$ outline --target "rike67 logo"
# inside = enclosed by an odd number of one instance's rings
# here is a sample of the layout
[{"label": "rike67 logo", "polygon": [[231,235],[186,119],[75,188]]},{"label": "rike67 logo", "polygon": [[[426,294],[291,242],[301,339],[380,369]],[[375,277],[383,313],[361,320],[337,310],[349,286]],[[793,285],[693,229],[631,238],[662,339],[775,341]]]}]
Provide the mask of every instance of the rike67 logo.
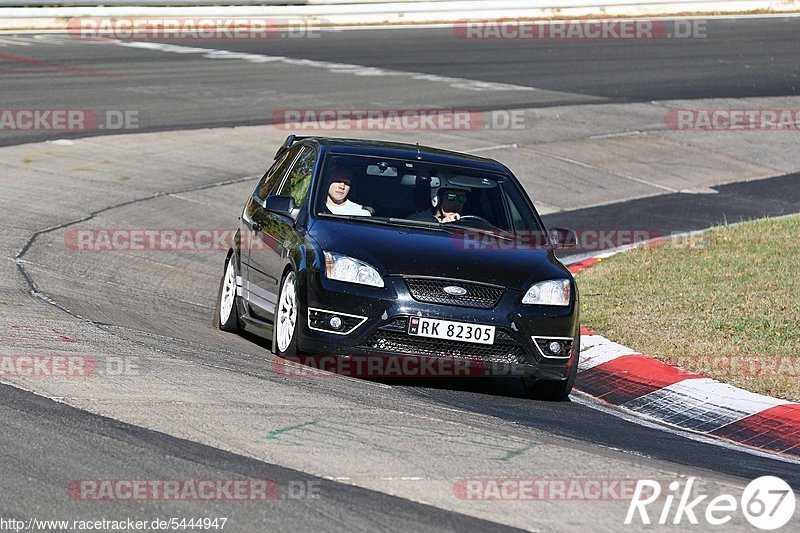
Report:
[{"label": "rike67 logo", "polygon": [[[775,530],[788,524],[794,514],[796,503],[795,495],[790,486],[780,478],[772,476],[762,476],[752,481],[746,486],[739,499],[729,494],[719,495],[707,501],[709,494],[700,494],[692,499],[694,479],[689,477],[682,489],[679,481],[673,481],[668,485],[669,492],[664,496],[659,482],[652,480],[638,480],[624,523],[628,525],[639,523],[650,526],[652,519],[650,511],[657,511],[655,522],[661,526],[670,523],[676,525],[688,522],[693,525],[699,525],[698,517],[704,518],[707,525],[719,526],[730,522],[735,514],[740,511],[751,525],[760,530]],[[647,507],[657,502],[653,510]]]}]

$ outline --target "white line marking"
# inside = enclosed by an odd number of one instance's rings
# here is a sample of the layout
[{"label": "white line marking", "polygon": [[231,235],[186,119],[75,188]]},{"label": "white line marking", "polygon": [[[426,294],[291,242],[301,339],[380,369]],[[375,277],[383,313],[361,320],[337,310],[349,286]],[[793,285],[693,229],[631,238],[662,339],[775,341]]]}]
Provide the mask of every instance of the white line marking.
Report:
[{"label": "white line marking", "polygon": [[632,136],[645,135],[645,133],[641,131],[637,130],[627,131],[611,133],[601,134],[589,136],[589,140],[609,138],[624,137]]},{"label": "white line marking", "polygon": [[185,197],[179,194],[173,193],[171,193],[166,196],[170,197],[189,202],[204,205],[210,205],[212,204],[206,202],[202,202],[197,200]]},{"label": "white line marking", "polygon": [[272,56],[261,54],[234,52],[224,50],[194,47],[151,42],[136,42],[113,40],[108,40],[107,43],[125,47],[152,50],[180,54],[198,54],[207,59],[226,59],[241,60],[253,63],[278,63],[295,66],[322,69],[333,73],[360,76],[404,77],[419,81],[429,81],[435,83],[444,83],[453,88],[471,91],[536,91],[536,88],[511,84],[473,80],[469,79],[387,69],[351,64],[291,58],[283,56]]},{"label": "white line marking", "polygon": [[465,151],[468,153],[477,153],[487,151],[492,151],[502,149],[514,148],[518,148],[519,146],[516,142],[511,144],[505,144],[486,147],[478,148],[471,150]]},{"label": "white line marking", "polygon": [[12,46],[31,46],[31,43],[26,42],[14,39],[0,39],[0,46],[4,46],[4,47],[9,45]]},{"label": "white line marking", "polygon": [[41,40],[40,40],[39,36],[24,36],[26,37],[18,36],[14,36],[13,39],[20,44],[26,45],[35,44],[41,44]]}]

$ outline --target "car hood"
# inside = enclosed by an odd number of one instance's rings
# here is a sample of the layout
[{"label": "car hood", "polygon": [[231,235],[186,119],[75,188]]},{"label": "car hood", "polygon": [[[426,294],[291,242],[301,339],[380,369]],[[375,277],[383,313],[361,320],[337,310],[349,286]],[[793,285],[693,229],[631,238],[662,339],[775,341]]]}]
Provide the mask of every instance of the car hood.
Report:
[{"label": "car hood", "polygon": [[571,277],[568,271],[547,249],[513,249],[479,248],[475,245],[466,244],[461,233],[406,227],[378,225],[366,222],[319,219],[312,225],[310,234],[323,250],[347,255],[367,262],[377,268],[382,275],[408,275],[441,277],[490,283],[524,291],[533,283],[545,280]]}]

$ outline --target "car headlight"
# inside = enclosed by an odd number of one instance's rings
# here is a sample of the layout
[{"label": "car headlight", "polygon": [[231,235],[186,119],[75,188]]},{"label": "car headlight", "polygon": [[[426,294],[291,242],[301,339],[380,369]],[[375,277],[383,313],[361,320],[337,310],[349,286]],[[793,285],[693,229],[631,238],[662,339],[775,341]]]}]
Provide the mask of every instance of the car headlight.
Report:
[{"label": "car headlight", "polygon": [[364,262],[351,257],[324,251],[326,275],[329,279],[372,286],[384,288],[384,282],[382,278],[375,268]]},{"label": "car headlight", "polygon": [[562,279],[560,280],[552,280],[540,282],[535,284],[529,288],[522,300],[522,304],[568,306],[570,301],[570,283],[568,279]]}]

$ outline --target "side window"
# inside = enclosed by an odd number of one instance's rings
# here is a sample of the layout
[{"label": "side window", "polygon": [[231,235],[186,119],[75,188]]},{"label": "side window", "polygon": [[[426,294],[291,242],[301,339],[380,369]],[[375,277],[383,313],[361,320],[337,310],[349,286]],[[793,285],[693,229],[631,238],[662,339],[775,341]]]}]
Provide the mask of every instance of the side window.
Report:
[{"label": "side window", "polygon": [[524,228],[525,226],[523,219],[514,203],[509,201],[507,204],[508,205],[511,217],[512,228],[513,230],[520,229]]},{"label": "side window", "polygon": [[297,149],[289,149],[279,159],[275,161],[259,183],[257,190],[257,196],[263,200],[268,196],[272,194],[276,194],[276,190],[289,165],[297,153]]},{"label": "side window", "polygon": [[302,152],[288,174],[278,194],[287,195],[291,195],[295,200],[296,206],[302,206],[308,198],[310,185],[313,172],[317,157],[316,151],[309,147],[304,147]]},{"label": "side window", "polygon": [[[539,232],[541,229],[536,219],[534,214],[527,206],[527,199],[523,196],[525,192],[513,185],[510,181],[500,183],[502,196],[508,210],[511,226],[509,229],[515,231],[532,231]],[[537,232],[536,235],[541,235]]]}]

